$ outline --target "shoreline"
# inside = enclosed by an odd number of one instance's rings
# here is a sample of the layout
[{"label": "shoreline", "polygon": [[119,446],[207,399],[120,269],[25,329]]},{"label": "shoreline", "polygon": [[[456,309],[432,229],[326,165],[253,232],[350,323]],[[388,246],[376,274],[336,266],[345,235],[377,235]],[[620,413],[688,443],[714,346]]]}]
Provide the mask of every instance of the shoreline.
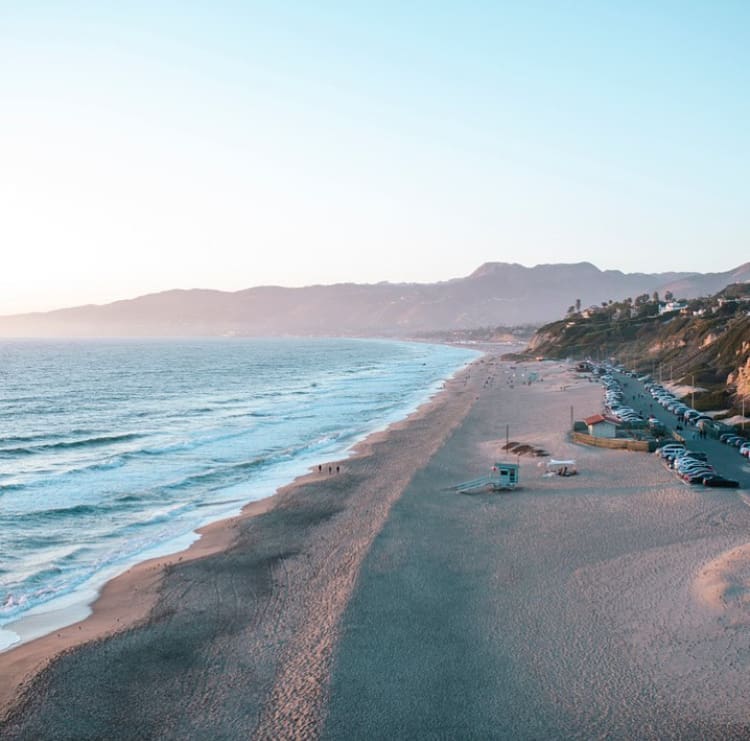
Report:
[{"label": "shoreline", "polygon": [[191,545],[179,551],[138,562],[103,584],[93,602],[86,604],[90,612],[86,617],[31,640],[11,646],[0,654],[0,676],[4,681],[0,688],[0,720],[12,710],[19,692],[53,661],[60,655],[77,647],[135,627],[146,619],[158,600],[159,588],[169,566],[210,556],[231,547],[238,525],[242,520],[260,515],[272,509],[277,492],[272,496],[245,504],[239,515],[219,520],[196,530],[197,538]]},{"label": "shoreline", "polygon": [[[308,461],[286,476],[280,476],[276,484],[266,488],[259,498],[237,497],[237,505],[227,512],[207,518],[192,529],[161,543],[153,545],[118,564],[113,565],[91,575],[87,580],[70,591],[55,597],[51,600],[34,606],[21,615],[0,626],[0,656],[25,644],[84,621],[92,615],[93,607],[107,584],[144,563],[171,562],[174,556],[187,552],[215,523],[228,522],[242,515],[245,507],[271,498],[281,490],[302,478],[315,473],[315,467],[319,464]],[[433,381],[424,391],[420,399],[405,404],[396,418],[382,420],[374,429],[362,430],[356,440],[327,452],[328,456],[339,461],[348,459],[354,452],[357,446],[373,434],[384,431],[391,425],[407,418],[441,391],[446,382],[484,355],[488,350],[474,348],[476,357],[459,366],[447,377]],[[12,634],[16,639],[6,638],[5,633]]]},{"label": "shoreline", "polygon": [[[139,624],[64,652],[26,683],[3,721],[3,739],[131,738],[419,738],[427,736],[534,738],[638,737],[648,727],[655,737],[748,738],[750,726],[745,700],[750,689],[750,570],[746,556],[750,518],[746,497],[729,490],[705,492],[676,481],[653,455],[578,446],[568,435],[571,406],[583,416],[601,405],[601,390],[564,363],[506,362],[485,355],[452,379],[444,390],[407,419],[367,438],[337,476],[312,476],[279,491],[267,510],[235,521],[223,530],[228,548],[152,570],[154,604]],[[458,495],[453,486],[488,470],[495,461],[513,459],[521,465],[520,488],[503,494]],[[509,438],[558,458],[577,458],[579,476],[547,477],[540,456],[506,453]]]},{"label": "shoreline", "polygon": [[[0,653],[0,719],[9,716],[20,701],[22,694],[44,670],[60,656],[91,642],[108,638],[144,624],[157,604],[163,582],[170,568],[228,551],[235,545],[242,525],[279,507],[285,497],[293,496],[308,486],[330,481],[331,477],[312,468],[280,487],[270,496],[244,504],[239,514],[212,522],[193,532],[198,536],[187,548],[138,562],[103,584],[93,602],[87,604],[90,613],[84,618],[58,629],[53,628],[49,633],[9,647]],[[482,354],[459,369],[443,381],[442,385],[404,417],[370,433],[347,449],[340,459],[325,462],[347,469],[358,460],[371,456],[374,448],[396,430],[402,429],[425,415],[430,409],[448,400],[452,387],[489,356],[484,348]]]},{"label": "shoreline", "polygon": [[[93,608],[107,584],[145,563],[171,563],[174,557],[187,552],[217,523],[228,522],[242,516],[246,507],[272,498],[282,490],[315,473],[316,463],[307,460],[294,471],[289,471],[270,486],[262,487],[263,492],[258,499],[236,498],[237,505],[227,512],[204,519],[203,524],[194,525],[192,529],[161,543],[155,544],[125,560],[90,575],[85,582],[49,601],[34,606],[21,615],[0,626],[0,657],[30,642],[83,622],[92,616]],[[425,388],[422,396],[417,400],[411,399],[398,413],[398,417],[380,420],[375,427],[361,430],[357,439],[328,451],[326,455],[340,463],[354,455],[357,447],[371,436],[385,431],[392,425],[404,421],[441,392],[447,382],[494,349],[490,342],[490,346],[459,348],[473,350],[475,357],[466,361],[445,378],[435,380]],[[6,632],[14,635],[16,640],[9,640],[4,636]],[[452,343],[426,343],[450,346]],[[418,340],[396,340],[407,343]]]}]

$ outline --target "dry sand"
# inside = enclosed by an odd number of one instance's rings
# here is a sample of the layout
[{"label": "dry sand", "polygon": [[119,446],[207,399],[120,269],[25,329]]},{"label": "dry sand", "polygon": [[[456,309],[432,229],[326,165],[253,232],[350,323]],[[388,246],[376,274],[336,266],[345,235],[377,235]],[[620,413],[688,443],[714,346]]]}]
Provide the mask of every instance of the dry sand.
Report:
[{"label": "dry sand", "polygon": [[[746,602],[750,509],[737,492],[692,488],[681,483],[651,455],[587,448],[565,442],[561,431],[567,428],[572,404],[578,418],[599,410],[600,388],[559,380],[547,365],[545,382],[532,387],[500,385],[477,406],[397,502],[363,564],[356,589],[344,615],[333,670],[324,739],[381,738],[626,739],[703,738],[750,738],[750,611]],[[460,496],[441,490],[441,481],[460,479],[489,465],[503,444],[505,422],[511,424],[511,438],[547,449],[554,457],[577,458],[580,476],[544,478],[535,460],[522,460],[523,491],[502,495]],[[705,605],[705,570],[709,568],[718,601]]]},{"label": "dry sand", "polygon": [[[202,545],[227,549],[153,570],[151,563],[119,594],[127,596],[137,583],[144,595],[132,615],[141,622],[126,631],[104,621],[110,635],[63,654],[29,682],[3,725],[2,738],[48,739],[125,738],[624,738],[746,738],[750,736],[750,614],[746,602],[750,510],[740,492],[691,488],[678,482],[652,455],[580,447],[566,441],[571,405],[579,418],[599,410],[601,389],[551,362],[511,367],[486,358],[406,422],[369,440],[338,476],[310,476],[278,494],[264,513],[235,519]],[[521,458],[523,488],[515,493],[459,495],[447,487],[485,472],[501,454],[507,423],[511,439],[545,449],[556,458],[577,458],[580,476],[545,478],[538,458]],[[0,673],[14,681],[56,648],[51,637],[43,647],[27,646],[0,656]],[[541,371],[544,382],[523,386],[521,371]],[[13,658],[23,652],[36,656],[20,669]]]}]

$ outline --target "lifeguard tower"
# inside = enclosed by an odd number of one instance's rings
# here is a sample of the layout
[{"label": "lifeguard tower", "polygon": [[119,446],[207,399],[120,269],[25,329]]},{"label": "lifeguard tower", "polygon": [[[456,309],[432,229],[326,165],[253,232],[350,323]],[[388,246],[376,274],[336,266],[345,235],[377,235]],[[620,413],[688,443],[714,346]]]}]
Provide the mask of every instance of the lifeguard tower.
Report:
[{"label": "lifeguard tower", "polygon": [[474,493],[482,491],[502,491],[513,490],[518,486],[519,480],[519,466],[517,463],[497,462],[491,468],[489,475],[457,485],[453,488],[461,493]]}]

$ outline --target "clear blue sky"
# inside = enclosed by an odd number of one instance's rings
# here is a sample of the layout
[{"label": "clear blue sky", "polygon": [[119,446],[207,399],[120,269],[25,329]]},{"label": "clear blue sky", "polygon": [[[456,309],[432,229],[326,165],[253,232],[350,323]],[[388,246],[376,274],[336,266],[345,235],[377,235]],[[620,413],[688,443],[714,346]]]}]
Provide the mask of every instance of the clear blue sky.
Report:
[{"label": "clear blue sky", "polygon": [[437,280],[465,275],[487,260],[536,263],[583,261],[626,271],[726,270],[750,259],[750,42],[750,3],[744,2],[436,2],[74,2],[0,2],[0,313],[106,301],[174,287],[244,288],[252,285]]}]

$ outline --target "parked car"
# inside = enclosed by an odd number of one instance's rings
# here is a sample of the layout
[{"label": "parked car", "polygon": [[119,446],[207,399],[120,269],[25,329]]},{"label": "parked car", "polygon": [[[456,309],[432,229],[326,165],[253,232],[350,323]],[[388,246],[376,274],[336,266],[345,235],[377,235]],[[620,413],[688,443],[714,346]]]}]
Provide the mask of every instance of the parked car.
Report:
[{"label": "parked car", "polygon": [[734,433],[725,433],[719,436],[719,438],[722,443],[729,443],[730,439],[736,438],[740,437]]},{"label": "parked car", "polygon": [[717,474],[712,474],[704,477],[702,482],[704,486],[710,487],[739,488],[739,482],[737,481],[726,478]]},{"label": "parked car", "polygon": [[683,457],[683,458],[676,462],[674,468],[680,473],[686,473],[693,470],[704,469],[709,469],[714,470],[712,466],[706,461],[702,461]]},{"label": "parked car", "polygon": [[714,472],[713,466],[703,461],[699,461],[683,459],[675,464],[675,469],[680,474],[688,474],[699,471],[710,472]]},{"label": "parked car", "polygon": [[714,473],[714,468],[706,461],[702,461],[693,459],[683,458],[678,461],[674,466],[675,470],[679,473],[682,474],[701,469],[709,469]]},{"label": "parked car", "polygon": [[656,451],[660,456],[661,458],[665,459],[671,454],[673,458],[680,450],[685,450],[685,445],[678,443],[668,443],[661,447]]},{"label": "parked car", "polygon": [[715,474],[713,471],[702,471],[699,470],[691,472],[682,475],[683,480],[687,483],[693,485],[698,484],[702,484],[706,478],[707,478]]},{"label": "parked car", "polygon": [[684,454],[684,449],[671,449],[666,452],[663,457],[667,462],[671,464],[673,462],[682,455]]},{"label": "parked car", "polygon": [[702,451],[698,451],[684,450],[683,452],[677,455],[676,460],[679,460],[683,458],[689,458],[694,460],[707,461],[708,457],[706,453]]},{"label": "parked car", "polygon": [[741,445],[739,449],[739,453],[742,455],[750,458],[750,442],[746,442]]}]

